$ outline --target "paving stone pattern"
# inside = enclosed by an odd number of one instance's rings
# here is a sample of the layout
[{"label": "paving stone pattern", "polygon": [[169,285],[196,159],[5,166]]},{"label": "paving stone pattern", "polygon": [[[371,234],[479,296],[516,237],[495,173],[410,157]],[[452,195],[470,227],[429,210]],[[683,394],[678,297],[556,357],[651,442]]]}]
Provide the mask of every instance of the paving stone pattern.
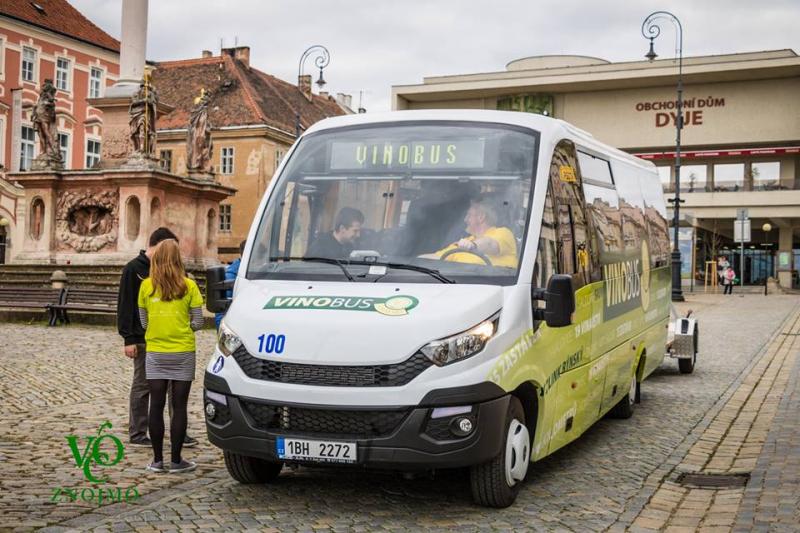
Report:
[{"label": "paving stone pattern", "polygon": [[[784,325],[779,333],[763,351],[730,396],[725,401],[677,467],[659,487],[633,522],[633,530],[652,531],[730,531],[733,527],[746,487],[716,488],[681,482],[679,474],[729,475],[742,476],[752,473],[772,427],[776,427],[775,418],[800,350],[800,313],[794,313]],[[774,504],[776,512],[779,500],[790,486],[789,482],[780,484],[780,477],[771,476],[769,487],[775,492],[771,497],[762,496],[757,505],[762,515]],[[755,516],[751,514],[741,517],[743,525],[752,526]],[[750,494],[762,492],[757,483],[751,484]],[[784,519],[791,519],[795,511],[795,506]],[[797,428],[796,421],[788,426]],[[781,508],[786,508],[785,502],[781,501]],[[797,469],[793,473],[796,484]],[[800,528],[800,523],[795,522],[795,528]]]},{"label": "paving stone pattern", "polygon": [[[70,434],[78,435],[82,444],[107,419],[114,425],[111,432],[122,438],[127,435],[127,397],[132,364],[121,355],[119,337],[109,328],[75,326],[52,328],[32,325],[0,324],[0,417],[0,528],[24,530],[47,526],[46,530],[92,529],[104,531],[199,529],[281,531],[461,530],[465,531],[524,530],[592,531],[629,526],[639,516],[667,474],[675,469],[699,439],[698,428],[713,421],[708,412],[733,393],[763,347],[798,303],[795,296],[695,296],[680,308],[693,307],[702,321],[701,355],[694,375],[680,375],[675,361],[668,361],[643,385],[642,402],[631,420],[602,420],[577,441],[533,466],[516,504],[507,510],[480,509],[471,504],[466,471],[452,471],[410,480],[395,475],[340,469],[286,469],[275,485],[243,486],[228,478],[219,451],[206,441],[203,424],[200,381],[195,382],[190,403],[190,432],[202,440],[200,447],[186,451],[185,456],[201,464],[196,472],[182,475],[161,475],[144,472],[151,451],[128,446],[122,463],[104,469],[114,487],[136,486],[142,498],[133,503],[90,504],[83,502],[50,502],[53,488],[90,486],[76,466],[65,437]],[[198,378],[213,347],[212,332],[199,334]]]}]

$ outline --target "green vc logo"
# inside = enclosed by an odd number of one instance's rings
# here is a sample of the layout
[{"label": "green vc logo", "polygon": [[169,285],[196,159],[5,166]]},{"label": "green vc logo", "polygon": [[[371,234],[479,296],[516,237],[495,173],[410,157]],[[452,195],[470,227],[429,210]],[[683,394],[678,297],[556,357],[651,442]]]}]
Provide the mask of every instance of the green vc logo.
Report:
[{"label": "green vc logo", "polygon": [[419,301],[416,297],[405,295],[396,295],[386,298],[344,296],[274,296],[265,304],[264,309],[277,309],[286,310],[291,309],[306,310],[310,309],[325,310],[363,311],[374,312],[389,316],[399,316],[406,315],[412,309],[418,305]]},{"label": "green vc logo", "polygon": [[[99,428],[96,436],[90,436],[85,447],[81,453],[78,446],[78,437],[74,435],[70,435],[66,437],[73,455],[77,467],[82,469],[87,480],[94,483],[101,483],[108,482],[108,477],[96,478],[92,472],[92,464],[103,467],[114,466],[120,462],[124,456],[124,448],[120,439],[113,435],[109,434],[102,434],[105,429],[113,427],[110,422],[106,421]],[[110,453],[101,449],[101,444],[105,439],[110,439],[113,444],[115,454],[112,460]]]},{"label": "green vc logo", "polygon": [[[81,449],[78,436],[74,435],[66,436],[76,467],[82,470],[87,481],[94,484],[110,482],[108,476],[97,476],[94,470],[98,467],[103,468],[119,464],[125,455],[124,447],[119,438],[109,433],[103,433],[108,429],[112,429],[112,424],[106,420],[98,429],[96,435],[88,436],[85,446]],[[63,498],[70,502],[74,502],[80,499],[88,503],[96,502],[100,505],[105,501],[112,502],[131,501],[139,499],[138,487],[132,486],[123,491],[120,487],[103,489],[90,487],[67,488],[59,487],[54,489],[51,501],[56,502]]]}]

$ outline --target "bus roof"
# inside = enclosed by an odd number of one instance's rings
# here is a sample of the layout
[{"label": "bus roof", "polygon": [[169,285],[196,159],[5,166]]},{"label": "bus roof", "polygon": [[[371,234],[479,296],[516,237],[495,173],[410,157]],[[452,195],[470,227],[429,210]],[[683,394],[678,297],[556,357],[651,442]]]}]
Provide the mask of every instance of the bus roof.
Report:
[{"label": "bus roof", "polygon": [[474,110],[466,109],[462,110],[412,110],[346,115],[323,119],[310,127],[303,135],[335,128],[360,125],[405,121],[439,121],[443,120],[499,123],[531,128],[547,136],[572,139],[585,147],[598,151],[625,162],[650,169],[654,168],[653,163],[636,157],[597,140],[589,133],[565,121],[537,114],[512,111]]}]

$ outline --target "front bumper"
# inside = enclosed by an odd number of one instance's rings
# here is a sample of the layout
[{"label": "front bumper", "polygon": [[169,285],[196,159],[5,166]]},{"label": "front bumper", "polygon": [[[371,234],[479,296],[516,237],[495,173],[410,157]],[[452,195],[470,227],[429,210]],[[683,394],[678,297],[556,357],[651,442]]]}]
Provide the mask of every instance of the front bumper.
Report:
[{"label": "front bumper", "polygon": [[[213,402],[217,412],[212,420],[206,413],[206,424],[209,440],[221,449],[242,455],[277,461],[276,438],[281,437],[356,442],[358,459],[356,466],[381,469],[412,470],[461,467],[482,463],[494,457],[500,452],[504,435],[504,425],[509,396],[494,384],[484,383],[473,386],[431,391],[417,407],[354,407],[287,404],[232,395],[226,380],[206,372],[205,390],[225,395],[226,406]],[[434,407],[472,405],[471,413],[431,419]],[[475,429],[467,436],[461,437],[451,431],[452,419],[468,415]],[[204,393],[204,404],[210,401]]]}]

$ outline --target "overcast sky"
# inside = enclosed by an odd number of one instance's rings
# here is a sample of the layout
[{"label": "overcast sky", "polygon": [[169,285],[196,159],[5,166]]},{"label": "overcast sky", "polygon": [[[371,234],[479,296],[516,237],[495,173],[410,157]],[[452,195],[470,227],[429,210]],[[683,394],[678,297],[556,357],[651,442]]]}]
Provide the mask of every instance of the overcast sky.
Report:
[{"label": "overcast sky", "polygon": [[[650,12],[666,8],[679,17],[684,29],[684,56],[790,48],[800,53],[800,0],[584,0],[428,0],[156,0],[150,1],[147,58],[155,61],[199,57],[203,48],[219,53],[221,37],[226,48],[237,42],[251,47],[251,65],[296,84],[298,61],[303,51],[312,44],[324,44],[331,52],[331,62],[325,72],[329,92],[352,93],[354,108],[358,105],[359,91],[363,91],[363,105],[370,111],[389,110],[391,85],[421,83],[423,76],[501,71],[510,60],[532,55],[559,54],[591,55],[614,61],[640,60],[648,47],[641,33],[641,22]],[[68,0],[113,37],[120,38],[122,0]],[[674,54],[675,32],[667,26],[656,44],[656,51],[664,58]],[[307,60],[306,73],[314,72],[313,60]]]}]

